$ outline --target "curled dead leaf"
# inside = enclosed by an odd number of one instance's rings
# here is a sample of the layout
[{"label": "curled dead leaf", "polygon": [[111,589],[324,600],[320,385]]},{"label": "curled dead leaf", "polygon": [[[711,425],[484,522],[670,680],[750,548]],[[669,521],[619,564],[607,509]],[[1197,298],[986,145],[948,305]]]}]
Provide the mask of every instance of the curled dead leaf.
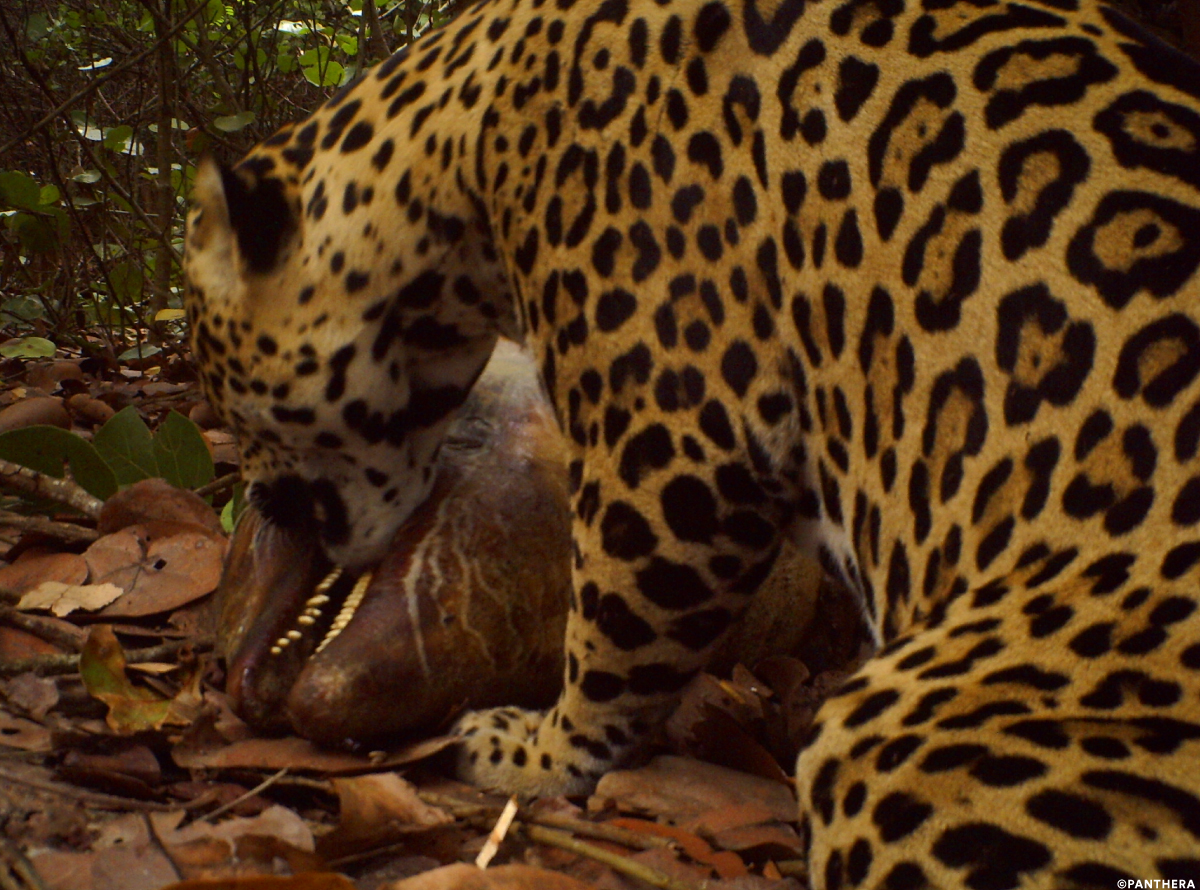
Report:
[{"label": "curled dead leaf", "polygon": [[219,580],[225,545],[206,532],[173,523],[144,523],[127,527],[94,542],[84,554],[94,583],[115,583],[125,593],[102,612],[105,617],[141,617],[178,608],[214,590]]},{"label": "curled dead leaf", "polygon": [[45,581],[23,595],[16,608],[23,611],[47,610],[58,617],[63,617],[79,609],[90,612],[96,611],[111,603],[124,593],[122,587],[109,583],[82,585],[65,584],[57,581]]}]

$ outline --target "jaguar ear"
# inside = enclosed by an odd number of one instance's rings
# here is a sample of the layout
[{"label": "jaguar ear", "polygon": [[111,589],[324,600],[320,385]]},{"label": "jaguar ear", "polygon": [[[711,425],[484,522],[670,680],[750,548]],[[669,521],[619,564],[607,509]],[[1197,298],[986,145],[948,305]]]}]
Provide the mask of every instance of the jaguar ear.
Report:
[{"label": "jaguar ear", "polygon": [[230,169],[206,157],[199,162],[193,189],[193,203],[200,212],[194,223],[206,240],[227,240],[233,234],[238,251],[249,271],[260,274],[270,271],[275,265],[288,238],[298,227],[295,213],[280,180],[275,178],[256,178],[250,172]]}]

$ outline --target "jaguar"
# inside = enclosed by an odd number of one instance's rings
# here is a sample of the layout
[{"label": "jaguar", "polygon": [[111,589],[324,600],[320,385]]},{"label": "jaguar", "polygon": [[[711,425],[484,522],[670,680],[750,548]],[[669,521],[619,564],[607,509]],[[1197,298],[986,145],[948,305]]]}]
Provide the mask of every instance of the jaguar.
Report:
[{"label": "jaguar", "polygon": [[186,242],[186,302],[198,374],[213,405],[236,432],[250,499],[269,524],[315,531],[328,558],[354,572],[368,568],[429,489],[440,439],[502,334],[530,349],[570,450],[572,589],[562,693],[546,714],[507,709],[468,713],[460,723],[459,774],[480,786],[531,795],[588,793],[603,773],[635,759],[769,572],[783,540],[797,541],[856,595],[879,649],[821,708],[796,766],[799,811],[813,887],[1114,887],[1118,880],[1200,878],[1200,67],[1096,0],[485,0],[348,84],[306,120],[278,131],[233,167],[199,163]]}]

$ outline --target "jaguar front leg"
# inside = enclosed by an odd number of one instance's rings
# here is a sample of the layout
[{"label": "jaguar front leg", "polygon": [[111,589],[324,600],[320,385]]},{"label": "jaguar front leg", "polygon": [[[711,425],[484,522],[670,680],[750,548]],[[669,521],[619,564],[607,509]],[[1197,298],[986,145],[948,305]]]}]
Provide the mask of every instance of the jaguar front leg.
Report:
[{"label": "jaguar front leg", "polygon": [[556,705],[544,715],[507,708],[466,714],[456,729],[463,737],[458,760],[459,777],[481,787],[512,793],[539,795],[588,793],[603,773],[636,760],[649,739],[677,704],[681,690],[706,664],[714,648],[742,613],[772,566],[779,549],[780,518],[768,503],[753,512],[735,508],[718,509],[714,483],[693,475],[673,475],[660,471],[640,480],[636,490],[620,490],[610,483],[612,498],[602,501],[601,485],[583,485],[575,503],[573,593],[566,634],[564,688]]}]

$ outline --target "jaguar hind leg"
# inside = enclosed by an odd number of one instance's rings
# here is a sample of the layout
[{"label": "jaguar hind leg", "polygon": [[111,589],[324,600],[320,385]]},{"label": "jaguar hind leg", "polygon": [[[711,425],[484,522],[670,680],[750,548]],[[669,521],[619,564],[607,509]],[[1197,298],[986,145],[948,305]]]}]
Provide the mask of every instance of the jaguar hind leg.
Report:
[{"label": "jaguar hind leg", "polygon": [[[1188,694],[1179,682],[1185,644],[1198,638],[1198,622],[1188,617],[1156,652],[1113,657],[1114,664],[1078,658],[1078,652],[1101,652],[1103,635],[1119,646],[1121,632],[1109,607],[1094,597],[1059,597],[1040,591],[1013,591],[987,607],[969,594],[952,603],[941,623],[905,635],[870,662],[822,707],[814,734],[796,766],[802,820],[810,835],[809,867],[814,887],[995,887],[1052,888],[1117,887],[1119,879],[1200,879],[1200,725],[1185,719]],[[1170,613],[1170,595],[1149,599],[1131,618],[1141,628]]]}]

